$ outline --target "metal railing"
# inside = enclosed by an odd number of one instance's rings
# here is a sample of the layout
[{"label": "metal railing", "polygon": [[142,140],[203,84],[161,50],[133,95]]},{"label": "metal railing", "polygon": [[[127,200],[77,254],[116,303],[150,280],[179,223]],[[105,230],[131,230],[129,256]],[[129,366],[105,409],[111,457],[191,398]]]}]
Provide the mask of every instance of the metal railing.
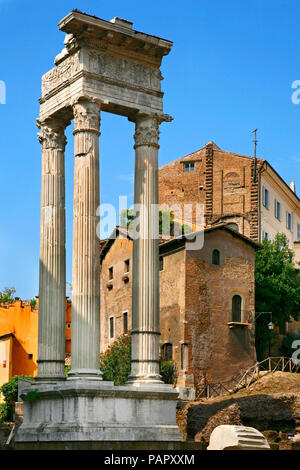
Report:
[{"label": "metal railing", "polygon": [[228,381],[221,383],[208,383],[196,386],[196,399],[204,398],[208,398],[235,393],[243,388],[247,388],[261,377],[261,372],[269,373],[273,373],[277,371],[300,373],[300,365],[294,364],[291,358],[281,357],[269,357],[255,364],[239,374]]}]

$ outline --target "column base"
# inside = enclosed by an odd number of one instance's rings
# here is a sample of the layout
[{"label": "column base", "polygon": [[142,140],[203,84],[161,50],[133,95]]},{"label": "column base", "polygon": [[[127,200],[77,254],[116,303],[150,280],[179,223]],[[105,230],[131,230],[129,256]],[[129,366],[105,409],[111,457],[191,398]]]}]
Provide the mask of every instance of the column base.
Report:
[{"label": "column base", "polygon": [[34,383],[30,386],[22,390],[21,398],[23,399],[27,393],[33,390],[37,391],[36,398],[32,401],[24,401],[24,420],[17,432],[15,439],[16,443],[58,442],[117,441],[141,441],[145,442],[154,441],[183,441],[176,422],[176,410],[177,394],[171,386],[165,385],[158,387],[141,386],[138,390],[131,385],[115,386],[111,382],[82,380],[78,381],[69,381],[53,384],[42,384]]},{"label": "column base", "polygon": [[135,386],[137,387],[151,385],[166,385],[161,379],[159,375],[157,378],[153,377],[149,378],[145,377],[136,377],[132,376],[134,377],[129,377],[126,383],[129,385]]},{"label": "column base", "polygon": [[102,372],[98,369],[72,369],[68,372],[68,376],[67,380],[86,380],[91,381],[89,380],[96,381],[102,381],[103,379]]},{"label": "column base", "polygon": [[66,380],[67,377],[65,375],[63,376],[38,376],[38,375],[33,378],[34,382],[43,383],[54,383],[62,381],[62,382]]}]

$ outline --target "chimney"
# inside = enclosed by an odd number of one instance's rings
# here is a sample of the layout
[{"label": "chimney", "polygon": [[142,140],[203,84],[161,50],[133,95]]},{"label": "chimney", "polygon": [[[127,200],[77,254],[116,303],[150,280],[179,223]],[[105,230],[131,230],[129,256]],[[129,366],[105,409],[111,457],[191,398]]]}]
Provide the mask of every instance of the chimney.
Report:
[{"label": "chimney", "polygon": [[290,189],[296,194],[295,182],[292,180],[290,183]]}]

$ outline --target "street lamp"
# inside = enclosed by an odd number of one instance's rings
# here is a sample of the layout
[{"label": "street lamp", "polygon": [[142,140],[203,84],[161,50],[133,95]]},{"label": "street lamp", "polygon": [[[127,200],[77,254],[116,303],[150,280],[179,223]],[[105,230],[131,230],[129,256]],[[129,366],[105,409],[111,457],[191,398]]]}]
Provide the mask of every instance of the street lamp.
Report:
[{"label": "street lamp", "polygon": [[271,357],[271,335],[272,331],[274,328],[274,326],[272,320],[268,323],[269,335],[269,357]]},{"label": "street lamp", "polygon": [[267,327],[269,331],[269,357],[271,357],[271,335],[273,328],[274,330],[274,325],[272,321],[272,312],[255,312],[255,322],[261,315],[266,314],[270,316],[270,321],[267,326]]}]

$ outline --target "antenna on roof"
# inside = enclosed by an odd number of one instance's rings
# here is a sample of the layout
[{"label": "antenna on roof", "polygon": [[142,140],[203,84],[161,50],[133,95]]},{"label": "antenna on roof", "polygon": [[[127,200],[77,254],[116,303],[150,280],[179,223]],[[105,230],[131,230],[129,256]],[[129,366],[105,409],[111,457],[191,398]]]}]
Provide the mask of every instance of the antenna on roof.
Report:
[{"label": "antenna on roof", "polygon": [[251,132],[254,133],[254,141],[253,139],[254,145],[254,157],[253,174],[253,182],[256,182],[256,170],[257,162],[256,158],[257,142],[257,128]]}]

